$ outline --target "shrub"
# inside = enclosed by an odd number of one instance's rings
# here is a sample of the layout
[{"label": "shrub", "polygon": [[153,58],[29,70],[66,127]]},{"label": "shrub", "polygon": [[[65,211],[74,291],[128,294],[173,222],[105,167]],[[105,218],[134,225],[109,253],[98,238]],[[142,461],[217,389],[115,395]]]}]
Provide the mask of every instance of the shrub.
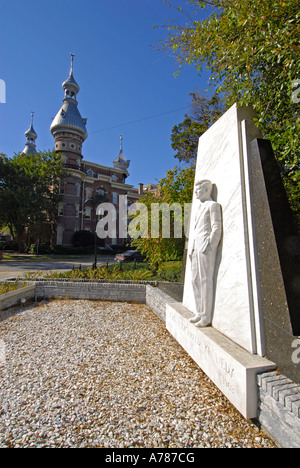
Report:
[{"label": "shrub", "polygon": [[2,283],[0,283],[0,295],[13,291],[14,291],[26,286],[26,282],[20,282],[18,279],[13,282],[5,281]]}]

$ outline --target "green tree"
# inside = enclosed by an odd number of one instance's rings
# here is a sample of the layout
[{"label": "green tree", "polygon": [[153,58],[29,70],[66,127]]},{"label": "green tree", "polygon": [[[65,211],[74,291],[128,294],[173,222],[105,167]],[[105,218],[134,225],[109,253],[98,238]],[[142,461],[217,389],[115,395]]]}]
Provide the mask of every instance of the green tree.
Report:
[{"label": "green tree", "polygon": [[187,0],[187,9],[183,25],[174,24],[169,26],[169,36],[162,46],[175,54],[180,65],[192,64],[200,74],[205,66],[211,73],[211,82],[224,97],[226,106],[231,106],[235,101],[239,104],[252,105],[257,112],[258,122],[263,132],[264,137],[271,141],[283,175],[292,206],[296,212],[300,212],[300,195],[299,191],[300,179],[299,169],[300,163],[299,149],[300,145],[300,105],[295,98],[294,84],[300,77],[299,45],[300,29],[300,13],[298,0],[238,0],[234,2],[230,0]]},{"label": "green tree", "polygon": [[[182,169],[178,167],[168,171],[165,178],[160,180],[156,191],[145,194],[139,201],[147,207],[144,216],[147,216],[146,223],[148,230],[147,235],[134,239],[132,244],[145,254],[152,268],[157,270],[163,262],[171,260],[181,260],[183,256],[185,242],[184,227],[187,221],[188,207],[192,200],[195,174],[195,165]],[[152,215],[155,207],[162,207],[163,203],[170,207],[175,204],[182,209],[170,213],[170,237],[164,237],[162,227],[165,221],[163,212],[160,212],[159,225],[159,233],[157,237],[153,237],[153,219]],[[182,228],[180,233],[175,233],[176,220]]]},{"label": "green tree", "polygon": [[175,157],[179,159],[180,162],[194,163],[196,160],[199,139],[217,119],[221,116],[224,111],[224,108],[219,97],[215,95],[210,99],[203,96],[197,91],[190,94],[192,98],[192,102],[191,111],[189,115],[186,114],[183,122],[173,127],[171,137],[172,147],[176,152]]},{"label": "green tree", "polygon": [[18,244],[20,251],[25,240],[26,233],[29,240],[31,236],[37,235],[41,230],[41,224],[53,225],[57,211],[57,207],[60,200],[60,183],[67,174],[63,167],[63,163],[60,155],[53,152],[41,152],[34,154],[16,154],[12,159],[4,155],[0,156],[0,224],[8,226],[10,230],[11,234]]}]

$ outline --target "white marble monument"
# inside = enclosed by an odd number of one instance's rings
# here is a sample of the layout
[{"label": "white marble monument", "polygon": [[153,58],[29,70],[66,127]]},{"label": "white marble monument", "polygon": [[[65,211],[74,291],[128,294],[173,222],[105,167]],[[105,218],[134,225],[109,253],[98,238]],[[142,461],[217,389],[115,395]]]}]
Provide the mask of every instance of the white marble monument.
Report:
[{"label": "white marble monument", "polygon": [[[248,144],[255,138],[260,138],[260,133],[253,121],[254,114],[250,108],[238,108],[234,105],[200,138],[196,172],[196,181],[209,178],[216,187],[215,200],[222,206],[222,215],[223,231],[215,266],[213,327],[250,352],[264,355],[264,344],[262,326],[262,320],[257,302],[258,298],[255,265],[253,264],[254,246],[251,212],[251,206],[248,170]],[[183,305],[194,313],[198,312],[192,286],[192,271],[190,258],[188,258],[186,272]],[[199,202],[195,195],[193,200],[190,227],[190,239],[193,240],[195,219],[199,208]]]},{"label": "white marble monument", "polygon": [[199,140],[194,196],[192,207],[183,300],[183,304],[169,304],[166,309],[166,324],[168,330],[246,418],[253,418],[257,416],[257,390],[256,377],[258,373],[275,368],[275,364],[264,358],[265,352],[263,321],[260,300],[260,290],[256,258],[255,233],[254,219],[252,215],[251,180],[249,169],[249,144],[255,139],[261,137],[259,130],[255,127],[253,110],[247,107],[239,108],[234,104]]}]

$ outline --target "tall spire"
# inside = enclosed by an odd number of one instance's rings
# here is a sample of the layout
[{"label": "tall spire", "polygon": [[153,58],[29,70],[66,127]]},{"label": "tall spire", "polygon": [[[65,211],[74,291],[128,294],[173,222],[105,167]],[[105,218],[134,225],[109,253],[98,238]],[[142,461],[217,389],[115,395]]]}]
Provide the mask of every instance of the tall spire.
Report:
[{"label": "tall spire", "polygon": [[121,169],[125,171],[127,171],[128,168],[130,164],[130,160],[127,160],[124,155],[123,150],[123,134],[120,134],[120,151],[118,156],[114,159],[113,163],[115,168]]},{"label": "tall spire", "polygon": [[73,75],[73,63],[75,55],[74,53],[70,53],[71,57],[71,64],[70,75]]},{"label": "tall spire", "polygon": [[63,105],[52,122],[50,130],[54,137],[59,132],[75,133],[81,137],[83,142],[87,137],[86,127],[87,119],[82,118],[78,109],[78,103],[76,99],[78,93],[80,89],[79,86],[75,80],[73,75],[74,61],[75,54],[71,52],[71,63],[69,76],[66,81],[63,82],[62,86],[65,92],[63,101]]},{"label": "tall spire", "polygon": [[33,121],[34,111],[31,111],[31,124],[29,129],[27,130],[25,134],[26,138],[27,138],[25,147],[23,151],[24,154],[35,154],[36,152],[36,147],[35,140],[37,139],[37,135],[33,127]]},{"label": "tall spire", "polygon": [[70,53],[71,57],[71,64],[69,76],[66,81],[62,85],[65,92],[65,99],[67,98],[71,99],[76,100],[76,97],[80,89],[79,86],[75,80],[73,74],[73,66],[75,54],[74,53]]}]

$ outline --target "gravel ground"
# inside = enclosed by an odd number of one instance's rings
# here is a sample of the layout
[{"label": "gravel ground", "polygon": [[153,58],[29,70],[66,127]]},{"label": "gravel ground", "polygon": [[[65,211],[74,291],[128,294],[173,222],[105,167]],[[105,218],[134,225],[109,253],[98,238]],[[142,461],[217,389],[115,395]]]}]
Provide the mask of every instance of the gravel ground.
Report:
[{"label": "gravel ground", "polygon": [[272,448],[276,445],[253,424],[245,420],[183,350],[166,330],[164,325],[147,306],[121,303],[61,300],[38,304],[10,313],[0,312],[0,342],[5,352],[0,360],[0,447],[45,447],[172,448],[231,447]]}]

